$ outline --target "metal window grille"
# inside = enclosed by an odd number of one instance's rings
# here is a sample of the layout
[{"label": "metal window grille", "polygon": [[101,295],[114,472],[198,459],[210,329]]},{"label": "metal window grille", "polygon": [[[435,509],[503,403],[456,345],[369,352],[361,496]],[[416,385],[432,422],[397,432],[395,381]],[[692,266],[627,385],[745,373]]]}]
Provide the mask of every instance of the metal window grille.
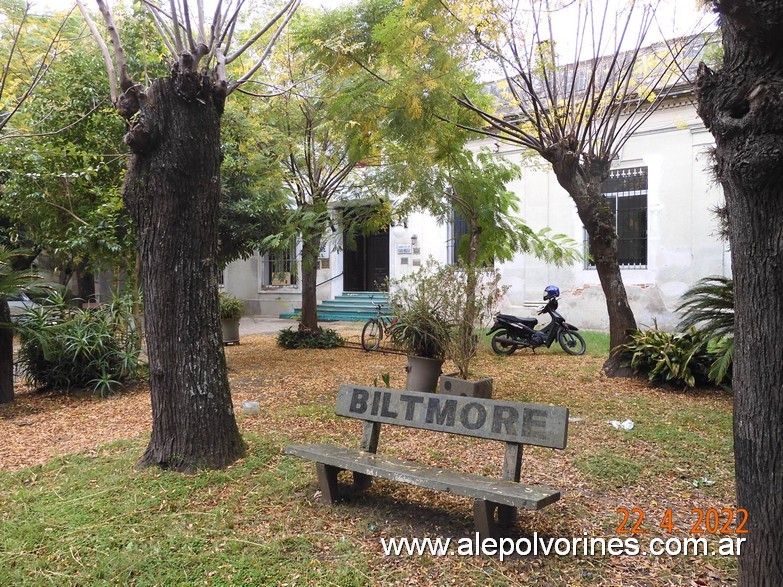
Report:
[{"label": "metal window grille", "polygon": [[447,244],[448,254],[448,264],[455,264],[459,263],[458,252],[459,245],[461,238],[469,233],[469,226],[467,220],[460,216],[456,211],[452,211],[452,219],[450,224],[449,235]]},{"label": "metal window grille", "polygon": [[[621,267],[642,269],[647,267],[647,203],[648,177],[647,166],[612,170],[601,186],[602,192],[615,216],[615,227],[618,238],[617,244],[618,258]],[[587,263],[588,269],[596,266],[590,254]],[[585,230],[585,241],[586,251],[589,252],[589,241]]]},{"label": "metal window grille", "polygon": [[293,246],[291,250],[281,253],[270,253],[266,255],[265,262],[265,276],[264,285],[273,286],[296,285],[297,279],[296,251]]}]

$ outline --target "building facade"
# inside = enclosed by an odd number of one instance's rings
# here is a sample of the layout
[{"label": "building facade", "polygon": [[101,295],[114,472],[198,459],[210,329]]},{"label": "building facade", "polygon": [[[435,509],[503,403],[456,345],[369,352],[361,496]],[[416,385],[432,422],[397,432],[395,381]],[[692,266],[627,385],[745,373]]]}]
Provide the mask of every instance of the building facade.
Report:
[{"label": "building facade", "polygon": [[[674,312],[684,291],[706,275],[730,275],[729,246],[719,237],[719,222],[713,210],[722,204],[722,189],[712,180],[709,151],[714,141],[698,117],[690,95],[663,104],[628,141],[613,164],[611,177],[604,183],[604,194],[615,209],[623,278],[639,327],[657,325],[672,329],[680,319]],[[385,277],[395,278],[414,270],[430,256],[442,263],[453,261],[454,236],[459,234],[459,224],[439,224],[425,213],[409,216],[405,226],[392,227],[389,231],[361,239],[355,250],[342,250],[340,246],[326,245],[319,263],[318,299],[327,300],[346,292],[380,290]],[[608,330],[608,317],[599,278],[589,259],[564,267],[555,267],[528,255],[518,255],[513,261],[499,265],[504,284],[509,286],[504,312],[526,316],[541,303],[544,287],[556,284],[562,292],[561,309],[568,319],[582,328]],[[574,205],[544,161],[531,159],[514,146],[479,140],[472,146],[485,147],[524,167],[521,179],[507,186],[519,196],[520,215],[534,231],[546,227],[570,237],[588,250],[584,231]],[[246,301],[246,313],[277,315],[298,308],[301,296],[297,281],[296,256],[295,251],[284,259],[261,255],[231,264],[225,271],[224,287]]]}]

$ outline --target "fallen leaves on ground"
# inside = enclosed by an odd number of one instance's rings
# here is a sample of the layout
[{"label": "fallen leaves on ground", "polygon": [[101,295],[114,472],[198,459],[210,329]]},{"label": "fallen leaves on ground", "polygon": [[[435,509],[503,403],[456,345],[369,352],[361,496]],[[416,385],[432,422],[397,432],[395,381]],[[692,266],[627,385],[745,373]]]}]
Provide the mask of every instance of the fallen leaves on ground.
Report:
[{"label": "fallen leaves on ground", "polygon": [[[558,487],[564,493],[560,502],[539,512],[523,512],[513,533],[517,539],[536,533],[542,537],[617,536],[618,508],[643,510],[653,528],[669,508],[684,526],[693,521],[693,508],[734,507],[731,457],[719,437],[714,471],[702,471],[698,455],[685,455],[644,436],[644,430],[671,424],[673,432],[695,434],[676,417],[686,410],[730,415],[731,398],[714,392],[679,394],[653,388],[643,381],[605,378],[600,372],[602,358],[523,352],[503,358],[482,350],[474,365],[475,372],[494,377],[494,397],[517,401],[566,405],[575,419],[569,429],[569,447],[564,451],[534,448],[525,451],[522,481]],[[472,503],[468,499],[378,479],[369,492],[344,507],[328,508],[314,498],[317,487],[314,474],[293,491],[286,507],[309,514],[288,521],[292,511],[275,508],[248,516],[249,531],[263,533],[282,518],[301,532],[317,526],[318,532],[351,534],[364,550],[374,555],[373,564],[404,584],[447,584],[465,567],[512,585],[723,585],[733,583],[735,571],[730,561],[714,567],[715,557],[640,557],[621,556],[558,558],[515,557],[503,563],[490,558],[429,557],[425,568],[414,558],[382,557],[379,540],[383,536],[472,536]],[[406,357],[395,354],[369,353],[353,348],[325,350],[284,350],[275,345],[273,336],[244,336],[241,345],[226,348],[233,400],[242,432],[272,437],[279,443],[332,442],[357,448],[362,423],[333,416],[334,397],[340,384],[382,385],[382,374],[389,373],[392,388],[404,388]],[[10,471],[46,462],[56,455],[96,450],[106,442],[148,435],[151,426],[149,392],[145,385],[135,385],[119,395],[103,399],[81,394],[39,394],[19,387],[16,403],[0,407],[0,469]],[[499,476],[503,457],[502,444],[387,425],[382,430],[380,452],[473,473]],[[616,453],[633,455],[634,475],[620,485],[613,476],[606,487],[585,471],[583,463]],[[628,418],[637,421],[636,432],[616,431],[607,421]],[[258,415],[243,415],[241,403],[250,400],[261,403]],[[717,479],[711,486],[693,486],[703,476]],[[730,446],[730,430],[715,430],[714,435],[726,435]],[[652,536],[671,537],[658,529]],[[323,558],[332,556],[324,545]]]}]

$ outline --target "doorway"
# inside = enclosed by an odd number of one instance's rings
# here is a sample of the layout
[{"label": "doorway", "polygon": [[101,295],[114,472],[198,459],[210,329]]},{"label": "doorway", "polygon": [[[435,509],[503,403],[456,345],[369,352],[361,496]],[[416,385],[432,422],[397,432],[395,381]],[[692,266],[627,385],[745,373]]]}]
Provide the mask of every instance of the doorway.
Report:
[{"label": "doorway", "polygon": [[387,231],[369,235],[360,235],[356,237],[356,249],[343,251],[344,257],[343,286],[344,291],[352,292],[367,291],[386,291],[386,280],[389,275],[389,233]]}]

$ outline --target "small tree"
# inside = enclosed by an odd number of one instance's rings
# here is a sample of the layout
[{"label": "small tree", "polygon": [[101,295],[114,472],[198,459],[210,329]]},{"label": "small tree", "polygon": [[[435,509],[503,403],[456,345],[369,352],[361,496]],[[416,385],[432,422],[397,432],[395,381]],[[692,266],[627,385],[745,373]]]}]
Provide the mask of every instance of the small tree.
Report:
[{"label": "small tree", "polygon": [[[284,229],[266,241],[266,247],[288,251],[297,240],[301,247],[301,283],[302,297],[300,330],[314,331],[318,328],[316,286],[319,254],[328,236],[338,232],[349,241],[362,224],[388,227],[388,204],[369,206],[369,215],[362,212],[372,193],[370,167],[377,166],[382,138],[379,132],[384,114],[374,97],[378,82],[364,71],[327,63],[319,58],[320,44],[315,33],[328,25],[330,13],[319,16],[305,14],[293,25],[282,44],[285,49],[272,64],[279,95],[268,103],[265,115],[270,133],[276,140],[283,181],[290,194],[292,209],[287,213]],[[334,209],[338,204],[347,211],[340,216]],[[342,242],[343,247],[350,247],[352,242]],[[360,200],[358,207],[350,202]]]}]

